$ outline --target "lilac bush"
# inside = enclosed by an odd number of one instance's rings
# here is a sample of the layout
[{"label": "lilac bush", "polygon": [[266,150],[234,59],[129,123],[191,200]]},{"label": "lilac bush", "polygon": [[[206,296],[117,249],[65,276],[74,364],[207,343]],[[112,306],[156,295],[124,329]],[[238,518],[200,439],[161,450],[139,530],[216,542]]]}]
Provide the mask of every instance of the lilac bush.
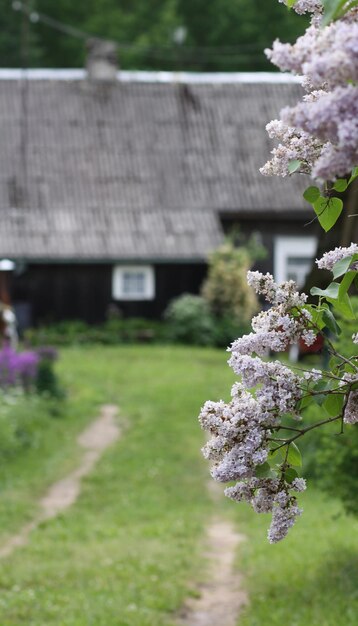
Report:
[{"label": "lilac bush", "polygon": [[11,387],[22,386],[26,391],[32,386],[36,378],[38,365],[40,358],[36,352],[31,351],[17,352],[9,346],[5,345],[0,352],[0,387],[5,390]]},{"label": "lilac bush", "polygon": [[[339,353],[327,332],[333,337],[341,332],[335,313],[352,320],[354,315],[348,292],[353,283],[358,284],[358,245],[353,242],[350,246],[337,248],[316,261],[318,267],[332,272],[333,280],[326,289],[312,288],[311,294],[318,297],[318,304],[307,304],[307,295],[299,293],[293,281],[277,284],[269,273],[248,272],[248,284],[272,306],[252,319],[252,332],[234,341],[230,348],[229,364],[240,379],[232,388],[230,403],[206,401],[199,416],[200,425],[212,436],[203,449],[204,457],[212,462],[211,477],[220,482],[237,482],[225,489],[225,494],[234,501],[247,501],[257,513],[272,513],[272,521],[268,533],[269,542],[274,543],[284,538],[302,511],[298,504],[297,495],[306,489],[306,482],[299,474],[302,461],[296,442],[312,430],[337,421],[339,434],[358,423],[358,357]],[[358,19],[357,0],[345,3],[340,0],[285,0],[285,4],[302,14],[308,12],[312,14],[311,24],[304,35],[293,45],[276,42],[268,55],[281,69],[302,75],[307,94],[302,102],[281,112],[281,120],[271,121],[267,128],[270,136],[282,142],[273,150],[273,158],[261,170],[263,174],[285,176],[295,172],[307,173],[323,184],[323,193],[315,186],[305,191],[305,198],[311,202],[321,224],[326,231],[333,227],[343,207],[342,201],[327,194],[327,180],[339,191],[345,190],[358,174]],[[329,370],[307,370],[288,367],[277,361],[267,361],[269,352],[283,352],[292,344],[302,340],[309,347],[323,331],[330,359]],[[322,409],[322,419],[308,424],[304,423],[306,407],[317,403]],[[358,343],[358,333],[353,333],[352,343]]]}]

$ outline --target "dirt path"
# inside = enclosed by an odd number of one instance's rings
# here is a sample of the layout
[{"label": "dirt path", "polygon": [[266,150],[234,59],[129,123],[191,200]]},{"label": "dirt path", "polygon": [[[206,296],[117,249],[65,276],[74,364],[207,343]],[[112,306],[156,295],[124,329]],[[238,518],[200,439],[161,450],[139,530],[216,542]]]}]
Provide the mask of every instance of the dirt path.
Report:
[{"label": "dirt path", "polygon": [[178,621],[178,626],[236,626],[240,611],[247,603],[247,596],[241,586],[242,576],[233,569],[237,546],[246,538],[242,535],[236,533],[233,526],[230,522],[218,519],[213,521],[209,526],[207,532],[207,551],[205,555],[209,561],[209,569],[207,575],[207,581],[198,587],[199,597],[187,600]]},{"label": "dirt path", "polygon": [[[234,569],[236,551],[240,543],[246,540],[245,536],[236,532],[234,525],[226,519],[214,519],[207,528],[206,549],[205,556],[208,560],[207,580],[198,587],[198,597],[187,600],[180,614],[177,626],[236,626],[241,609],[249,602],[246,592],[242,588],[242,575]],[[222,495],[222,491],[218,484],[210,481],[208,488],[212,498],[219,506]]]},{"label": "dirt path", "polygon": [[76,469],[61,480],[53,484],[39,503],[41,508],[40,512],[33,521],[23,526],[19,533],[11,537],[0,549],[0,559],[9,555],[18,547],[25,545],[28,541],[30,533],[43,521],[56,517],[61,512],[68,508],[75,502],[79,495],[81,487],[81,479],[90,473],[96,463],[106,448],[112,444],[120,435],[120,431],[116,421],[117,407],[112,405],[103,405],[100,416],[86,429],[78,436],[77,443],[85,450],[80,464]]}]

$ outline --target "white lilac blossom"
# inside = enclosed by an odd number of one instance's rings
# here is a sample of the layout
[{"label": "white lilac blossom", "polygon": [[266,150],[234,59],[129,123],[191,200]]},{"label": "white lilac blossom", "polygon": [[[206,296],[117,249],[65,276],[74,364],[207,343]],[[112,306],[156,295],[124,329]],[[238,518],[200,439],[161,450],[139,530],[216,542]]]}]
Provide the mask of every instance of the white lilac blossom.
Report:
[{"label": "white lilac blossom", "polygon": [[302,66],[310,60],[313,51],[316,47],[316,42],[319,35],[319,27],[311,25],[305,32],[294,44],[284,43],[276,39],[272,45],[272,49],[265,49],[265,53],[269,60],[282,71],[289,71],[296,75],[302,76],[304,74]]},{"label": "white lilac blossom", "polygon": [[307,87],[307,91],[332,89],[337,86],[343,86],[350,82],[356,82],[358,75],[357,59],[358,53],[357,39],[358,31],[358,23],[341,19],[324,28],[312,24],[300,38],[293,44],[285,44],[276,39],[272,48],[265,51],[269,59],[283,71],[289,71],[304,78],[304,86]]},{"label": "white lilac blossom", "polygon": [[261,407],[259,400],[254,398],[241,384],[236,384],[232,390],[232,399],[230,403],[226,404],[222,402],[217,403],[209,402],[205,403],[200,413],[199,420],[203,428],[209,431],[213,436],[203,448],[203,456],[215,462],[212,471],[213,478],[221,482],[226,482],[243,478],[252,478],[255,474],[255,467],[265,462],[268,456],[270,428],[275,425],[276,421],[275,417]]},{"label": "white lilac blossom", "polygon": [[300,386],[301,382],[301,378],[292,372],[292,370],[277,361],[271,362],[264,362],[258,357],[252,357],[248,355],[240,355],[236,350],[232,348],[232,355],[228,362],[236,374],[241,376],[243,383],[246,387],[254,387],[260,385],[256,392],[256,397],[260,400],[261,410],[268,411],[272,411],[277,410],[278,415],[282,413],[293,411],[302,393]]},{"label": "white lilac blossom", "polygon": [[321,258],[316,260],[317,266],[321,269],[332,270],[335,263],[342,259],[358,253],[358,244],[352,243],[347,247],[337,247],[333,250],[325,253]]},{"label": "white lilac blossom", "polygon": [[[199,420],[203,428],[211,433],[212,437],[203,448],[203,456],[213,462],[211,473],[213,478],[220,482],[239,481],[236,485],[225,490],[225,494],[233,500],[249,502],[256,512],[275,512],[276,530],[272,535],[272,542],[284,537],[289,527],[294,521],[294,498],[290,492],[304,490],[304,484],[296,479],[296,483],[289,484],[282,478],[257,478],[256,468],[264,464],[268,457],[270,446],[270,437],[274,429],[279,423],[281,414],[294,409],[301,392],[299,388],[299,378],[281,363],[265,363],[259,359],[244,355],[244,360],[251,359],[250,377],[244,368],[243,383],[236,383],[232,389],[232,399],[227,405],[223,401],[215,402],[207,401],[200,412]],[[252,394],[245,385],[251,386],[260,383],[260,387]],[[282,509],[282,515],[277,515],[276,509]],[[281,527],[279,520],[287,520]]]},{"label": "white lilac blossom", "polygon": [[345,372],[342,376],[340,381],[339,384],[340,387],[347,385],[345,384],[351,385],[358,382],[357,374],[349,372]]},{"label": "white lilac blossom", "polygon": [[351,391],[349,394],[347,403],[345,408],[344,415],[343,419],[345,423],[350,424],[354,424],[358,423],[358,391]]},{"label": "white lilac blossom", "polygon": [[322,378],[322,371],[314,368],[312,370],[304,372],[304,379],[310,382],[316,382]]},{"label": "white lilac blossom", "polygon": [[283,487],[282,483],[279,479],[257,478],[253,478],[248,481],[241,481],[232,487],[228,487],[225,491],[225,495],[236,502],[249,502],[256,513],[272,513],[272,522],[268,534],[269,543],[276,543],[281,540],[286,536],[289,529],[295,522],[297,516],[301,515],[302,511],[297,505],[296,498],[289,492],[292,491],[300,492],[305,490],[306,486],[304,479],[297,479],[290,485]]},{"label": "white lilac blossom", "polygon": [[[297,13],[301,15],[307,13],[318,13],[322,12],[323,7],[320,0],[296,0],[296,1],[292,8]],[[279,0],[280,3],[287,5],[287,0]]]},{"label": "white lilac blossom", "polygon": [[315,89],[322,89],[333,88],[339,85],[344,86],[350,81],[356,82],[358,77],[358,68],[357,64],[358,56],[358,47],[357,43],[358,33],[358,23],[352,23],[340,20],[333,22],[325,28],[320,28],[316,38],[316,49],[312,50],[309,58],[302,66],[302,72],[307,78],[311,86]]},{"label": "white lilac blossom", "polygon": [[302,492],[306,490],[306,480],[303,478],[295,478],[292,483],[291,486],[294,490],[298,492]]},{"label": "white lilac blossom", "polygon": [[301,306],[306,302],[307,297],[304,293],[300,294],[297,290],[297,286],[295,282],[291,280],[279,284],[275,282],[273,277],[270,273],[263,274],[257,271],[248,271],[247,276],[248,284],[253,287],[256,293],[264,295],[266,300],[272,304],[277,305],[283,304],[286,311],[296,306]]},{"label": "white lilac blossom", "polygon": [[273,508],[272,515],[272,522],[268,532],[268,538],[270,543],[276,543],[284,538],[287,534],[289,529],[294,525],[297,516],[301,515],[302,511],[297,505],[295,498],[287,507],[276,506]]},{"label": "white lilac blossom", "polygon": [[299,173],[306,173],[319,180],[334,180],[338,177],[347,175],[358,163],[358,9],[353,8],[341,17],[322,28],[320,20],[317,16],[322,8],[322,4],[313,0],[297,0],[293,8],[299,13],[312,12],[316,15],[304,34],[293,45],[275,41],[271,50],[265,51],[269,59],[282,70],[291,72],[302,77],[302,84],[308,93],[297,106],[284,108],[280,114],[281,120],[276,120],[267,126],[270,136],[278,140],[279,144],[272,152],[273,157],[260,171],[265,175],[285,176],[290,173],[289,166],[291,161],[300,161]]},{"label": "white lilac blossom", "polygon": [[314,138],[307,133],[291,126],[284,124],[282,120],[274,120],[265,127],[270,137],[280,142],[272,151],[272,159],[265,164],[260,170],[260,173],[266,176],[272,176],[274,175],[284,177],[290,174],[289,167],[291,161],[296,160],[301,161],[300,172],[310,174],[315,163],[322,153],[322,142]]},{"label": "white lilac blossom", "polygon": [[[287,107],[280,112],[283,122],[301,130],[321,142],[322,146],[321,152],[316,161],[312,166],[312,177],[327,180],[332,180],[338,176],[344,176],[352,170],[358,163],[358,87],[351,84],[342,87],[340,86],[314,100],[307,99],[293,107]],[[357,55],[357,69],[358,67],[358,53]],[[358,28],[357,30],[357,42],[358,40]]]},{"label": "white lilac blossom", "polygon": [[[294,281],[288,281],[281,284],[276,284],[271,274],[248,271],[248,284],[253,287],[258,294],[264,295],[266,300],[273,305],[269,310],[259,313],[252,321],[253,332],[238,339],[231,345],[231,352],[237,356],[248,355],[254,353],[260,356],[265,355],[269,349],[278,352],[286,350],[288,346],[302,338],[307,345],[312,345],[316,338],[316,334],[309,326],[311,319],[310,313],[300,309],[308,297],[304,294],[300,294]],[[294,317],[291,313],[293,309],[300,310],[299,314]],[[241,359],[239,365],[240,369],[245,361]],[[234,365],[235,359],[232,359],[230,364]],[[236,367],[236,372],[242,374],[242,371],[238,372]]]},{"label": "white lilac blossom", "polygon": [[253,332],[234,341],[229,350],[231,354],[228,362],[240,379],[232,388],[230,403],[207,401],[202,408],[199,418],[202,428],[210,433],[211,437],[202,450],[204,457],[213,462],[211,474],[214,479],[220,482],[238,481],[234,487],[228,487],[224,492],[232,500],[249,502],[256,512],[272,512],[273,520],[269,534],[269,540],[274,543],[284,537],[300,511],[297,506],[295,497],[292,492],[302,492],[305,488],[305,480],[297,478],[291,483],[286,481],[285,470],[290,465],[285,461],[278,475],[259,477],[258,468],[267,462],[270,453],[272,438],[281,426],[282,415],[290,413],[294,417],[298,417],[297,405],[308,385],[322,377],[319,369],[308,372],[302,377],[278,361],[267,362],[260,358],[268,350],[283,351],[291,343],[301,338],[310,343],[315,340],[315,334],[310,327],[311,314],[302,308],[306,301],[306,295],[299,293],[293,280],[278,285],[270,274],[264,275],[258,272],[248,272],[248,283],[272,305],[268,311],[262,312],[251,320]]}]

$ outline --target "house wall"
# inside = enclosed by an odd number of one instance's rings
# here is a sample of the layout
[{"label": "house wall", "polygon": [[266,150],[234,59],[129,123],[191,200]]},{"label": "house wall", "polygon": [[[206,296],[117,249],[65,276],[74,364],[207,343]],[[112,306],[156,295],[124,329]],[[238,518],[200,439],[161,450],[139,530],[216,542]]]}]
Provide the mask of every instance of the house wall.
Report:
[{"label": "house wall", "polygon": [[[28,264],[19,275],[14,274],[11,278],[11,299],[17,310],[20,328],[24,328],[33,325],[47,324],[66,319],[80,319],[92,324],[103,322],[110,304],[114,302],[112,298],[112,264]],[[116,301],[117,305],[125,317],[137,316],[155,319],[161,317],[170,300],[185,292],[198,293],[206,272],[207,267],[205,263],[196,264],[155,264],[155,299],[148,301]]]},{"label": "house wall", "polygon": [[275,238],[279,236],[298,237],[308,237],[317,236],[318,232],[316,223],[307,224],[312,221],[312,215],[308,215],[306,219],[285,219],[282,215],[277,219],[271,215],[270,218],[260,215],[254,216],[251,218],[236,217],[235,215],[225,215],[221,220],[225,234],[229,234],[233,229],[237,229],[243,236],[244,240],[249,237],[254,233],[258,234],[261,242],[265,248],[267,252],[266,258],[256,262],[254,269],[264,273],[268,272],[274,274],[274,258]]}]

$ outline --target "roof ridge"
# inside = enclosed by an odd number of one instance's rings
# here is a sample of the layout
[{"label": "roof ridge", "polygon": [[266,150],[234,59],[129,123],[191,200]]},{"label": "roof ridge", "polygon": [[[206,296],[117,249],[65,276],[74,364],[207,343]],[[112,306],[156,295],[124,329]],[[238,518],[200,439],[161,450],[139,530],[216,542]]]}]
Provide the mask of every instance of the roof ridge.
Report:
[{"label": "roof ridge", "polygon": [[[122,82],[157,83],[210,84],[260,84],[264,83],[275,84],[300,83],[300,78],[287,73],[271,72],[227,72],[209,73],[181,72],[157,71],[127,70],[122,70],[117,73],[117,79]],[[35,80],[62,80],[66,81],[77,80],[82,80],[86,78],[87,74],[86,70],[82,69],[71,69],[67,68],[59,69],[44,68],[34,69],[8,68],[0,68],[0,80],[18,80],[22,79]]]}]

